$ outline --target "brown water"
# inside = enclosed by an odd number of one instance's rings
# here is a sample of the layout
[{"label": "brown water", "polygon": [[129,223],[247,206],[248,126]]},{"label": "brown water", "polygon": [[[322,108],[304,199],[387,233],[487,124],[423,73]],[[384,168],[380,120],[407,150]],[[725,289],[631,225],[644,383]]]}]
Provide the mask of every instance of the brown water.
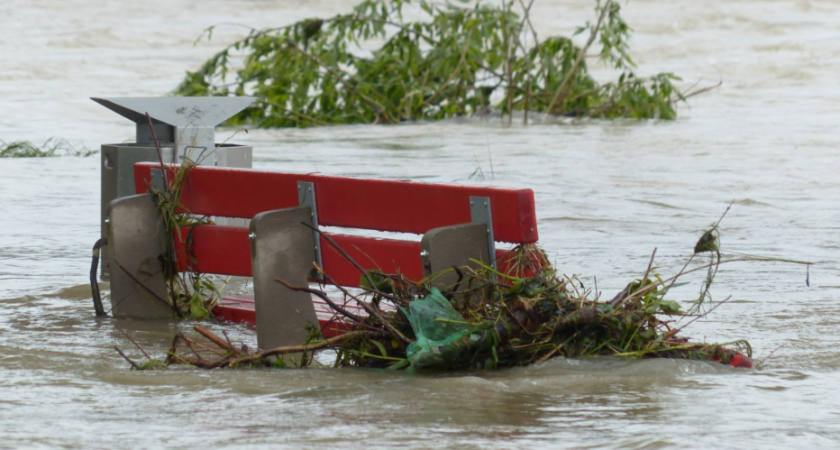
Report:
[{"label": "brown water", "polygon": [[[543,447],[718,448],[840,447],[840,159],[840,114],[840,3],[828,1],[635,1],[625,5],[625,17],[637,31],[632,43],[641,76],[666,69],[684,76],[686,84],[724,82],[721,88],[682,107],[677,122],[590,122],[509,127],[477,120],[398,126],[356,126],[299,130],[253,130],[234,139],[255,146],[255,168],[527,187],[535,191],[542,244],[565,273],[578,273],[609,297],[642,273],[655,246],[661,274],[672,274],[681,267],[703,228],[716,220],[732,199],[736,202],[721,226],[725,250],[814,261],[808,288],[802,266],[762,263],[724,266],[712,294],[733,300],[685,330],[696,341],[750,340],[759,359],[778,349],[762,370],[738,370],[714,364],[682,361],[553,360],[539,366],[491,373],[415,376],[359,370],[270,371],[266,370],[133,372],[111,347],[117,345],[139,358],[123,331],[149,351],[161,356],[175,332],[192,325],[94,319],[87,280],[90,248],[98,236],[99,157],[0,160],[0,381],[0,447],[125,448],[151,447],[344,448],[539,448]],[[241,28],[219,28],[212,43],[191,44],[202,28],[219,22],[240,22],[260,27],[347,9],[353,2],[206,1],[6,0],[0,8],[0,139],[42,141],[57,135],[89,148],[132,138],[134,125],[93,103],[87,97],[162,95]],[[590,17],[588,2],[538,0],[535,15],[541,34],[567,33]],[[254,331],[239,325],[213,325],[253,346]],[[702,277],[695,277],[673,297],[685,300],[696,294]],[[487,179],[467,179],[479,166]]]}]

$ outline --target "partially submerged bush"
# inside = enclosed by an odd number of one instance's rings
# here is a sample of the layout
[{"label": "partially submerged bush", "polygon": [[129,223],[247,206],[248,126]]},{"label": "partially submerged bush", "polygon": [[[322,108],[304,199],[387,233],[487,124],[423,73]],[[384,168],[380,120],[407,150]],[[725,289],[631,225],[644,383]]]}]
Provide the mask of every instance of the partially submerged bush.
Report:
[{"label": "partially submerged bush", "polygon": [[6,157],[10,158],[31,157],[49,157],[60,156],[63,154],[70,156],[80,156],[87,157],[98,152],[85,149],[78,150],[65,139],[49,138],[43,145],[39,146],[29,141],[19,141],[7,142],[0,140],[0,158]]},{"label": "partially submerged bush", "polygon": [[[480,2],[472,5],[433,2],[426,0],[364,0],[350,13],[327,19],[308,19],[283,27],[255,30],[207,60],[198,71],[190,72],[175,91],[175,95],[202,96],[254,95],[260,100],[228,122],[233,125],[250,124],[261,127],[284,127],[358,123],[395,123],[407,120],[436,120],[497,110],[509,115],[514,111],[525,111],[525,123],[529,111],[575,117],[676,119],[675,102],[686,98],[671,82],[680,79],[671,73],[661,73],[648,78],[636,77],[627,43],[632,29],[621,19],[619,2],[596,0],[597,20],[578,29],[576,33],[589,33],[585,47],[576,46],[569,37],[553,36],[540,39],[529,19],[529,7],[520,0],[518,13],[512,1],[499,5]],[[600,59],[621,72],[617,80],[600,85],[589,73],[585,55],[596,39],[600,45]],[[418,7],[424,17],[415,21],[404,20],[403,10],[409,5]],[[226,80],[242,55],[245,66],[236,69],[233,83]],[[370,52],[364,50],[383,39],[384,44]],[[212,36],[213,26],[206,32]]]}]

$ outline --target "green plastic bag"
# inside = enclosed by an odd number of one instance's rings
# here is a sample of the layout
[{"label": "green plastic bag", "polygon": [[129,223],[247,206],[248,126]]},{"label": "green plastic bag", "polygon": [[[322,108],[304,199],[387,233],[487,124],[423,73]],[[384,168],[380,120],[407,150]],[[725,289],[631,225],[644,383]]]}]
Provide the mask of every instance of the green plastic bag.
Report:
[{"label": "green plastic bag", "polygon": [[413,372],[428,368],[447,366],[463,355],[480,336],[471,333],[471,329],[465,322],[463,317],[455,310],[447,299],[435,288],[431,288],[429,295],[422,299],[413,300],[409,305],[410,312],[402,311],[408,318],[417,340],[407,347],[407,356],[411,366],[406,371]]}]

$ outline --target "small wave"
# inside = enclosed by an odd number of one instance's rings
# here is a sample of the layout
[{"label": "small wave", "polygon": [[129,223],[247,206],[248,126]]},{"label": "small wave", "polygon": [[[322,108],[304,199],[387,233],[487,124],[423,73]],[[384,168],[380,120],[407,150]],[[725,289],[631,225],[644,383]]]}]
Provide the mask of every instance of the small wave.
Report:
[{"label": "small wave", "polygon": [[745,199],[733,200],[733,204],[735,204],[743,206],[770,206],[770,204],[755,200],[747,198]]}]

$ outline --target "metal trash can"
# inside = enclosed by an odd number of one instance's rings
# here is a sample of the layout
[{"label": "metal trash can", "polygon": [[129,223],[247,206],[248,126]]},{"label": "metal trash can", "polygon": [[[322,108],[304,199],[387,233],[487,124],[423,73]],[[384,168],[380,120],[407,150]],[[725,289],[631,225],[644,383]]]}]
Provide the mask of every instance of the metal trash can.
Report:
[{"label": "metal trash can", "polygon": [[[186,158],[201,165],[247,168],[252,168],[252,147],[228,143],[215,143],[215,127],[255,101],[254,97],[191,97],[127,98],[93,98],[91,99],[136,123],[136,139],[134,143],[105,144],[101,145],[101,237],[105,238],[108,234],[106,211],[110,202],[118,198],[135,194],[134,172],[133,165],[138,162],[154,162],[160,160],[154,140],[156,136],[161,152],[160,157],[164,163],[182,163]],[[110,267],[106,252],[101,259],[101,279],[109,279]],[[217,224],[246,226],[244,219],[216,218]],[[154,135],[150,129],[146,113],[151,115]]]}]

